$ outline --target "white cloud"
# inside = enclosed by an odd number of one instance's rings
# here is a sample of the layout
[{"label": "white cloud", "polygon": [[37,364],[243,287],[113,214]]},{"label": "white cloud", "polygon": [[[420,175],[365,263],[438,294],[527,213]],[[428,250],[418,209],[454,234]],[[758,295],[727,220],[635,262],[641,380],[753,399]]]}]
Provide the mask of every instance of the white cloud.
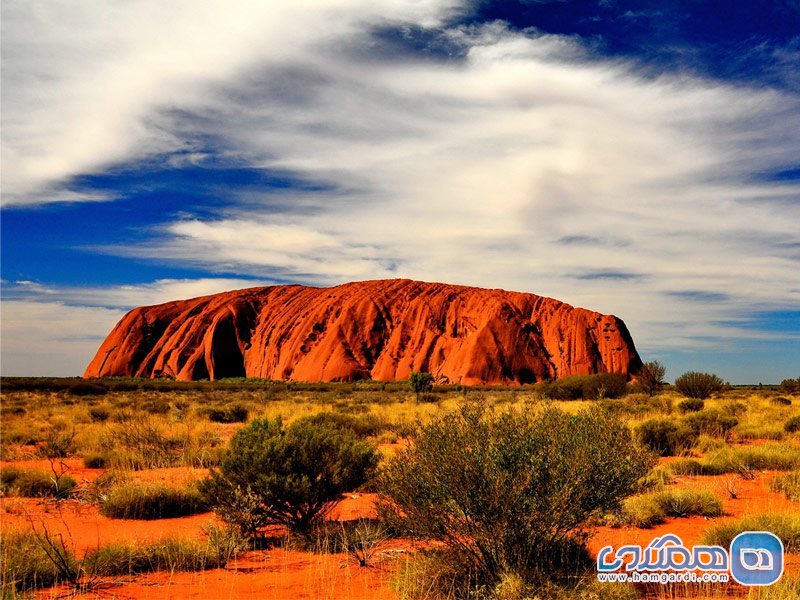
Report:
[{"label": "white cloud", "polygon": [[0,339],[0,372],[5,376],[74,376],[82,374],[104,339],[128,309],[137,306],[158,304],[174,300],[192,298],[230,290],[271,284],[271,282],[226,278],[204,278],[200,279],[165,279],[146,284],[97,287],[80,287],[46,286],[32,281],[3,282],[3,299],[0,309],[2,332]]},{"label": "white cloud", "polygon": [[201,278],[199,279],[163,279],[148,283],[92,287],[48,286],[36,282],[26,281],[9,282],[4,285],[3,296],[18,300],[50,302],[61,302],[76,306],[82,306],[129,309],[134,307],[159,304],[175,300],[194,298],[237,289],[273,285],[272,281],[232,278]]},{"label": "white cloud", "polygon": [[82,374],[92,357],[109,331],[123,315],[123,311],[87,306],[70,306],[58,301],[48,302],[21,300],[4,300],[2,304],[2,336],[0,340],[0,369],[4,376],[74,376]]},{"label": "white cloud", "polygon": [[[784,168],[800,155],[800,99],[788,93],[739,87],[684,76],[644,78],[627,62],[591,59],[573,39],[510,32],[500,24],[445,32],[466,54],[464,60],[437,62],[364,55],[368,28],[387,22],[436,26],[455,3],[350,0],[307,2],[101,3],[90,5],[6,2],[3,8],[3,153],[5,202],[35,203],[51,199],[70,177],[117,162],[179,148],[198,153],[193,136],[209,137],[250,166],[294,171],[298,176],[329,183],[333,191],[288,195],[294,210],[281,212],[255,198],[214,218],[186,218],[163,224],[151,244],[105,249],[123,255],[204,265],[212,270],[322,284],[392,275],[531,291],[622,316],[644,350],[715,345],[717,338],[747,339],[753,330],[719,325],[745,313],[800,306],[798,185],[751,177]],[[116,300],[162,298],[181,290],[158,283],[153,294],[116,288],[106,293]]]},{"label": "white cloud", "polygon": [[72,176],[97,170],[115,162],[178,149],[191,150],[191,143],[151,121],[153,111],[183,107],[202,94],[208,82],[221,82],[266,57],[291,62],[310,45],[351,32],[361,20],[408,19],[434,26],[450,9],[451,2],[422,3],[397,0],[300,0],[238,0],[235,5],[223,0],[177,0],[166,3],[155,0],[120,2],[109,0],[77,3],[60,0],[10,0],[2,4],[3,87],[2,144],[4,204],[30,204],[62,200],[78,201],[96,199],[96,194],[64,189],[63,184]]}]

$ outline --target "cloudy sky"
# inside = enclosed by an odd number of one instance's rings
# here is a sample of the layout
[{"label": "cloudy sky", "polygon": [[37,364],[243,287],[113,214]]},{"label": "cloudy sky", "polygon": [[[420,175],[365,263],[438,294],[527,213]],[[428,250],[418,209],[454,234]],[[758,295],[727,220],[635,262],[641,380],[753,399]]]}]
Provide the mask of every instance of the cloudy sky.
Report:
[{"label": "cloudy sky", "polygon": [[735,383],[774,382],[800,374],[800,5],[797,1],[520,0],[516,2],[437,0],[104,1],[4,0],[2,12],[2,375],[74,375],[82,372],[107,331],[132,306],[257,285],[289,282],[328,285],[355,280],[400,277],[528,291],[619,316],[626,321],[645,360],[664,361],[672,377],[688,369],[713,371]]}]

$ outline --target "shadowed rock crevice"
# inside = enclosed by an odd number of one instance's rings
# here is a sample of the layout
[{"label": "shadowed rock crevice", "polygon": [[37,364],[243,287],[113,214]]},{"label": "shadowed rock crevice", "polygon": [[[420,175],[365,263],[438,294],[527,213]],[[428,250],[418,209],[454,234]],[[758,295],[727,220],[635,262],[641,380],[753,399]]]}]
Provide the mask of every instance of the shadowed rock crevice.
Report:
[{"label": "shadowed rock crevice", "polygon": [[403,280],[377,280],[320,289],[294,285],[247,289],[135,309],[126,315],[109,334],[85,372],[85,377],[114,376],[167,377],[185,380],[232,377],[253,377],[302,381],[404,380],[413,371],[429,371],[441,381],[466,384],[523,384],[575,374],[610,372],[628,375],[636,373],[642,364],[627,328],[622,320],[532,294]]}]

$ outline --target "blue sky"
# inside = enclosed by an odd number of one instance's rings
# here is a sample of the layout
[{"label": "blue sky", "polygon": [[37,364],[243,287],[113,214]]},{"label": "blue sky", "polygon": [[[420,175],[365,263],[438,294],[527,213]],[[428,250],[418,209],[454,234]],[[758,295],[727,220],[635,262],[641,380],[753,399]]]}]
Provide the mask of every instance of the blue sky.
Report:
[{"label": "blue sky", "polygon": [[81,373],[107,331],[129,307],[253,285],[293,282],[326,285],[364,279],[402,277],[529,291],[620,316],[626,321],[645,360],[660,359],[673,377],[688,369],[713,371],[735,383],[775,382],[800,375],[800,7],[797,2],[513,1],[302,0],[263,2],[33,2],[9,0],[2,5],[2,371],[3,375],[72,375]]}]

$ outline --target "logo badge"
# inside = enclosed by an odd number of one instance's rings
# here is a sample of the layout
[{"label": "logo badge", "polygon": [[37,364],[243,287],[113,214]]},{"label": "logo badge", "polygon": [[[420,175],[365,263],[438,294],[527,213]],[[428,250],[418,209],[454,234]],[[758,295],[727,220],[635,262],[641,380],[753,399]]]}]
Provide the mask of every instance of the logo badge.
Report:
[{"label": "logo badge", "polygon": [[777,582],[782,576],[784,569],[784,549],[782,541],[773,533],[761,531],[755,532],[749,531],[738,534],[732,541],[730,548],[730,568],[733,579],[740,584],[748,586],[766,586]]}]

